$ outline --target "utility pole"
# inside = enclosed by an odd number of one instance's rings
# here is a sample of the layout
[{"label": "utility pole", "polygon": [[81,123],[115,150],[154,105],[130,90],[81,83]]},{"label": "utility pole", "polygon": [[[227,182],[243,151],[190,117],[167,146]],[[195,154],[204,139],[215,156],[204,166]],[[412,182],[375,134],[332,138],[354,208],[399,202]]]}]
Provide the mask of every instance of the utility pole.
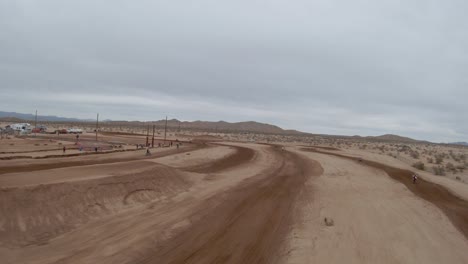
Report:
[{"label": "utility pole", "polygon": [[97,113],[96,126],[95,133],[96,133],[95,137],[96,139],[96,143],[98,140],[98,127],[99,117],[99,113]]},{"label": "utility pole", "polygon": [[36,109],[35,116],[35,124],[34,135],[36,138],[37,128],[37,111]]},{"label": "utility pole", "polygon": [[153,122],[152,140],[152,148],[154,148],[154,139],[155,129],[155,125]]},{"label": "utility pole", "polygon": [[146,147],[148,147],[149,141],[149,123],[147,126],[147,130],[146,143]]},{"label": "utility pole", "polygon": [[166,138],[167,124],[167,115],[166,118],[165,123],[164,138],[164,146],[166,142]]}]

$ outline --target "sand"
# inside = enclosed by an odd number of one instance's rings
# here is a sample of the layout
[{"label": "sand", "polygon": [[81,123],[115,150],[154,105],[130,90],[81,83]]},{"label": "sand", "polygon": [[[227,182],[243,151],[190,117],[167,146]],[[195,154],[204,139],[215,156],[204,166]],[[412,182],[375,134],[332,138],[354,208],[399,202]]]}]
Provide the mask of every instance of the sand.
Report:
[{"label": "sand", "polygon": [[[400,181],[406,175],[404,171],[388,171],[370,162],[361,162],[328,154],[301,151],[301,146],[283,148],[279,146],[251,143],[212,141],[208,138],[200,138],[192,143],[184,143],[182,147],[154,149],[151,156],[144,156],[144,150],[80,156],[0,160],[0,253],[3,263],[468,263],[468,242],[461,223],[456,221],[458,215],[446,208],[455,196],[449,196],[442,205]],[[131,142],[146,140],[141,136],[111,134],[103,136],[107,140]],[[402,164],[367,153],[365,157],[393,166]],[[438,185],[438,192],[459,189],[462,194],[463,188],[450,184]],[[466,201],[460,193],[456,199],[461,199],[453,209],[464,213]],[[320,151],[352,155],[357,153],[324,147]],[[418,187],[429,191],[433,183],[428,181]],[[42,152],[39,147],[31,153]],[[72,140],[71,135],[62,138]],[[85,134],[84,139],[93,137]]]},{"label": "sand", "polygon": [[[365,166],[357,162],[327,155],[301,152],[306,156],[319,162],[325,168],[323,176],[315,180],[309,180],[296,205],[295,214],[297,220],[289,237],[288,246],[285,246],[283,260],[287,263],[465,263],[468,258],[468,241],[454,226],[444,213],[434,205],[417,197],[402,184],[394,180],[383,171]],[[334,219],[334,226],[327,226],[324,221],[325,217]]]}]

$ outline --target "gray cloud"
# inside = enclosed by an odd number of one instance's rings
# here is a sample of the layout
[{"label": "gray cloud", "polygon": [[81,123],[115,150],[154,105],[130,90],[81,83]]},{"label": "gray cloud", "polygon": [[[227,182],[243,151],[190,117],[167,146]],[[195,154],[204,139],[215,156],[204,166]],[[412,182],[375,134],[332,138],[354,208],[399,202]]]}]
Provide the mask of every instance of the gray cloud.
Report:
[{"label": "gray cloud", "polygon": [[167,114],[185,120],[225,120],[229,121],[256,120],[315,133],[353,134],[370,135],[393,133],[436,141],[468,140],[466,119],[464,115],[467,111],[468,21],[464,13],[468,5],[463,1],[329,1],[278,1],[184,1],[6,1],[0,3],[0,109],[31,112],[37,108],[44,113],[77,117],[90,117],[99,111],[104,118],[149,120],[158,119]]}]

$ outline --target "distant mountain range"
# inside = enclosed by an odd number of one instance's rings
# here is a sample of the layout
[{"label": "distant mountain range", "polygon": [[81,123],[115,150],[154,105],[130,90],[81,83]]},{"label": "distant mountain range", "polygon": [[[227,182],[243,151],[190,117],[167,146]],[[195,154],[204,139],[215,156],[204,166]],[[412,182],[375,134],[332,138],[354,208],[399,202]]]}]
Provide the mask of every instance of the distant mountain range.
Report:
[{"label": "distant mountain range", "polygon": [[[89,119],[84,119],[70,118],[54,116],[48,116],[38,115],[37,118],[38,121],[42,121],[63,122],[88,122],[93,121],[95,120]],[[27,114],[12,112],[8,112],[0,111],[0,118],[5,119],[14,119],[14,118],[28,121],[32,121],[36,119],[34,114]]]},{"label": "distant mountain range", "polygon": [[[250,132],[257,133],[280,134],[292,134],[296,135],[305,133],[294,130],[285,130],[277,126],[252,121],[231,123],[223,121],[212,122],[206,121],[180,121],[176,119],[167,120],[168,128],[192,129],[217,132]],[[35,115],[12,112],[6,112],[0,111],[0,120],[10,122],[33,122],[35,119]],[[160,120],[152,122],[132,121],[120,121],[104,120],[100,122],[114,126],[145,126],[154,124],[158,127],[163,127],[165,124],[165,120]],[[81,122],[93,122],[96,120],[88,119],[82,119],[53,116],[46,116],[38,115],[37,120],[43,122],[72,122],[76,123]]]},{"label": "distant mountain range", "polygon": [[[180,121],[176,119],[167,120],[167,124],[169,128],[195,130],[217,132],[245,132],[271,134],[286,135],[301,135],[305,136],[314,134],[301,132],[296,130],[286,130],[274,125],[251,121],[231,123],[223,121],[212,122],[210,121]],[[406,137],[390,134],[378,136],[370,136],[366,137],[356,136],[342,136],[320,135],[325,136],[348,138],[363,140],[391,142],[412,143],[430,143],[426,141],[421,141]],[[100,122],[112,126],[126,126],[145,127],[148,125],[154,125],[160,128],[165,126],[165,120],[151,121],[146,122],[138,121],[122,121],[104,120]],[[0,111],[0,121],[15,122],[22,122],[27,121],[31,123],[34,122],[35,116],[32,114],[25,114],[21,113]],[[38,115],[38,121],[45,122],[60,122],[73,123],[96,122],[92,119],[83,119],[52,116],[48,116]],[[457,142],[448,144],[463,145],[468,146],[467,142]]]},{"label": "distant mountain range", "polygon": [[448,143],[452,145],[457,145],[468,146],[468,143],[466,142],[454,142],[452,143]]},{"label": "distant mountain range", "polygon": [[[176,119],[167,120],[167,127],[174,129],[182,129],[218,132],[220,133],[225,132],[250,132],[254,133],[277,134],[300,135],[305,135],[308,134],[294,130],[285,130],[277,126],[269,124],[251,121],[230,123],[231,122],[219,121],[214,122],[210,121],[181,121]],[[139,126],[154,125],[159,128],[164,127],[166,120],[159,120],[157,121],[148,122],[134,121],[106,121],[106,125],[121,126]]]}]

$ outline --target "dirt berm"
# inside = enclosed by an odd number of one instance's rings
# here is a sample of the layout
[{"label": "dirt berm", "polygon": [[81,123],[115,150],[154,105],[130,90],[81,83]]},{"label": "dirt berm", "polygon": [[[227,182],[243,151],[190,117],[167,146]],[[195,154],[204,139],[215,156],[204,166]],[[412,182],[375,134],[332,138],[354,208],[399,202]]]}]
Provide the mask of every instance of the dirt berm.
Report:
[{"label": "dirt berm", "polygon": [[[212,173],[217,172],[235,167],[239,165],[247,162],[253,159],[255,155],[255,150],[245,147],[235,146],[237,147],[231,147],[235,149],[234,153],[223,158],[207,164],[201,164],[196,166],[186,167],[185,166],[184,170],[193,172],[202,173]],[[222,146],[226,146],[227,145],[218,144]]]},{"label": "dirt berm", "polygon": [[77,225],[83,224],[94,218],[115,213],[135,205],[156,200],[161,197],[168,197],[189,188],[190,184],[181,173],[171,168],[155,164],[142,172],[130,175],[117,176],[86,180],[27,187],[7,188],[0,189],[0,244],[7,247],[46,243],[51,238],[71,230]]}]

